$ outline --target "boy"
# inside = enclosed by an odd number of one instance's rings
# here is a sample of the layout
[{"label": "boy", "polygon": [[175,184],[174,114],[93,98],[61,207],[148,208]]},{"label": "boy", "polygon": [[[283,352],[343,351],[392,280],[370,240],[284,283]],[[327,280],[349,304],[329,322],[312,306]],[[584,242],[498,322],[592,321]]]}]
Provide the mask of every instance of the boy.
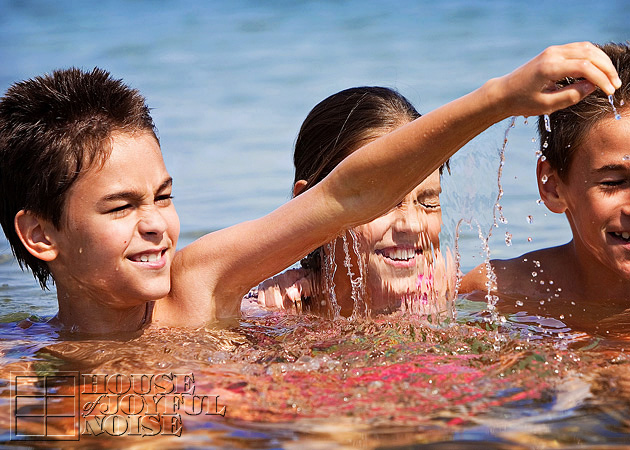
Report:
[{"label": "boy", "polygon": [[[211,320],[238,315],[242,296],[253,286],[290,265],[346,229],[368,221],[390,209],[470,139],[494,123],[512,115],[530,115],[550,112],[580,100],[597,86],[612,94],[620,82],[609,59],[589,42],[552,47],[511,74],[488,81],[481,88],[369,143],[348,157],[319,184],[264,217],[212,233],[175,252],[180,225],[171,198],[172,181],[164,165],[151,117],[141,95],[103,71],[64,70],[13,85],[0,103],[0,221],[18,262],[30,268],[43,287],[51,277],[57,287],[59,312],[55,320],[60,327],[91,333],[112,333],[138,330],[152,322],[162,326],[200,326]],[[586,80],[559,90],[549,86],[564,76],[580,77]]]},{"label": "boy", "polygon": [[[542,155],[537,164],[537,175],[540,197],[551,212],[566,214],[574,238],[568,243],[557,247],[538,250],[513,259],[490,261],[496,277],[496,284],[491,288],[500,298],[500,308],[512,311],[522,310],[547,316],[562,316],[565,324],[587,331],[595,331],[601,326],[600,321],[608,318],[609,325],[615,320],[611,317],[630,308],[630,146],[630,124],[627,106],[630,102],[630,47],[626,44],[607,44],[602,47],[617,69],[623,85],[614,95],[614,108],[609,101],[608,94],[598,89],[578,103],[550,115],[550,132],[542,116],[538,124]],[[487,267],[480,265],[463,278],[460,292],[479,290],[486,291]],[[616,119],[617,110],[622,118]],[[566,80],[565,85],[576,80]],[[515,306],[515,301],[524,306]]]}]

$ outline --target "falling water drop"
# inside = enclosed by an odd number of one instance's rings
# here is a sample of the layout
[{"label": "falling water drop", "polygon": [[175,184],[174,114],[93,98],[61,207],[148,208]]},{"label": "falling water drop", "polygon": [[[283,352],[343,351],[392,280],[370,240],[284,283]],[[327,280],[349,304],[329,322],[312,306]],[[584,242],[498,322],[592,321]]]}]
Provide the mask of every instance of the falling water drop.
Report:
[{"label": "falling water drop", "polygon": [[630,160],[630,155],[624,155],[622,158],[623,161],[627,161]]},{"label": "falling water drop", "polygon": [[547,184],[545,183],[549,180],[548,179],[547,175],[543,175],[541,178],[541,181],[543,184]]},{"label": "falling water drop", "polygon": [[608,95],[608,100],[612,107],[614,115],[616,120],[620,120],[621,119],[621,115],[618,112],[614,104],[614,102],[613,95]]},{"label": "falling water drop", "polygon": [[545,114],[544,116],[544,120],[545,128],[547,132],[551,132],[550,118],[549,115]]},{"label": "falling water drop", "polygon": [[534,223],[533,222],[533,217],[532,215],[528,215],[526,218],[527,222],[530,224]]},{"label": "falling water drop", "polygon": [[517,307],[518,306],[523,306],[524,304],[522,301],[518,300],[516,302]]},{"label": "falling water drop", "polygon": [[536,202],[539,206],[540,205],[543,203],[542,198],[541,200],[540,198],[536,200]]},{"label": "falling water drop", "polygon": [[506,246],[511,246],[512,244],[512,234],[506,231],[505,234],[505,240]]},{"label": "falling water drop", "polygon": [[528,242],[532,242],[532,237],[528,237],[527,240]]},{"label": "falling water drop", "polygon": [[546,162],[546,157],[547,156],[543,155],[540,157],[540,161],[544,162],[545,160]]}]

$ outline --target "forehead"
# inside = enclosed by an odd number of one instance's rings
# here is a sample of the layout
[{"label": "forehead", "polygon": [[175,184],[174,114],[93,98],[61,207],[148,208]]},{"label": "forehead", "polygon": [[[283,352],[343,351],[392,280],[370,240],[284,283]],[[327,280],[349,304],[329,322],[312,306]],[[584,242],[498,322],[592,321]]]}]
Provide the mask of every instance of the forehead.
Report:
[{"label": "forehead", "polygon": [[436,170],[413,190],[411,194],[416,196],[424,194],[429,195],[439,195],[441,192],[441,178],[438,170]]},{"label": "forehead", "polygon": [[137,132],[133,133],[113,133],[110,139],[111,151],[108,157],[100,164],[93,165],[82,174],[72,188],[71,193],[80,191],[85,195],[96,195],[121,189],[140,189],[149,185],[164,183],[164,177],[168,176],[159,145],[154,136],[148,132]]},{"label": "forehead", "polygon": [[622,119],[618,120],[612,117],[601,120],[596,123],[591,127],[579,149],[577,149],[573,165],[577,168],[580,167],[583,169],[588,167],[596,169],[601,166],[613,163],[630,162],[630,111],[626,111]]}]

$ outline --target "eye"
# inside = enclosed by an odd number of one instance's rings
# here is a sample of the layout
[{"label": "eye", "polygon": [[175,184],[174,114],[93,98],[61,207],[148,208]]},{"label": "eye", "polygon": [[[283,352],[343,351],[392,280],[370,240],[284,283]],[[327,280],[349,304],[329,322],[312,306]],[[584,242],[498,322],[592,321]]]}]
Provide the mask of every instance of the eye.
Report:
[{"label": "eye", "polygon": [[440,208],[441,205],[438,203],[418,202],[424,207],[430,209],[435,209]]},{"label": "eye", "polygon": [[129,211],[132,206],[131,204],[127,203],[122,205],[121,205],[111,209],[106,212],[109,214],[111,214],[115,216],[123,216]]},{"label": "eye", "polygon": [[599,184],[605,188],[613,188],[621,186],[625,181],[625,179],[608,179],[610,180],[605,180],[600,182]]},{"label": "eye", "polygon": [[162,194],[164,195],[160,195],[155,198],[155,203],[156,203],[162,206],[169,206],[172,202],[173,196],[170,194]]}]

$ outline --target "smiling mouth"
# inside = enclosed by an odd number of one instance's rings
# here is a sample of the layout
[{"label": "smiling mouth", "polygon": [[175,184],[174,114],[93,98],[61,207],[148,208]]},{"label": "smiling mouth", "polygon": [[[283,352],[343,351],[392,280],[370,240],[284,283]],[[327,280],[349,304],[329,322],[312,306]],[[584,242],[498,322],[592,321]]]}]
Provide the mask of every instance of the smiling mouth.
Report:
[{"label": "smiling mouth", "polygon": [[623,232],[609,232],[609,234],[616,238],[630,243],[630,233],[625,231]]},{"label": "smiling mouth", "polygon": [[409,262],[415,259],[416,255],[420,255],[424,252],[419,248],[403,248],[395,247],[393,248],[379,249],[375,250],[376,254],[394,262]]},{"label": "smiling mouth", "polygon": [[157,252],[152,252],[140,253],[129,257],[130,260],[136,262],[150,263],[159,261],[162,258],[166,251],[166,248]]}]

